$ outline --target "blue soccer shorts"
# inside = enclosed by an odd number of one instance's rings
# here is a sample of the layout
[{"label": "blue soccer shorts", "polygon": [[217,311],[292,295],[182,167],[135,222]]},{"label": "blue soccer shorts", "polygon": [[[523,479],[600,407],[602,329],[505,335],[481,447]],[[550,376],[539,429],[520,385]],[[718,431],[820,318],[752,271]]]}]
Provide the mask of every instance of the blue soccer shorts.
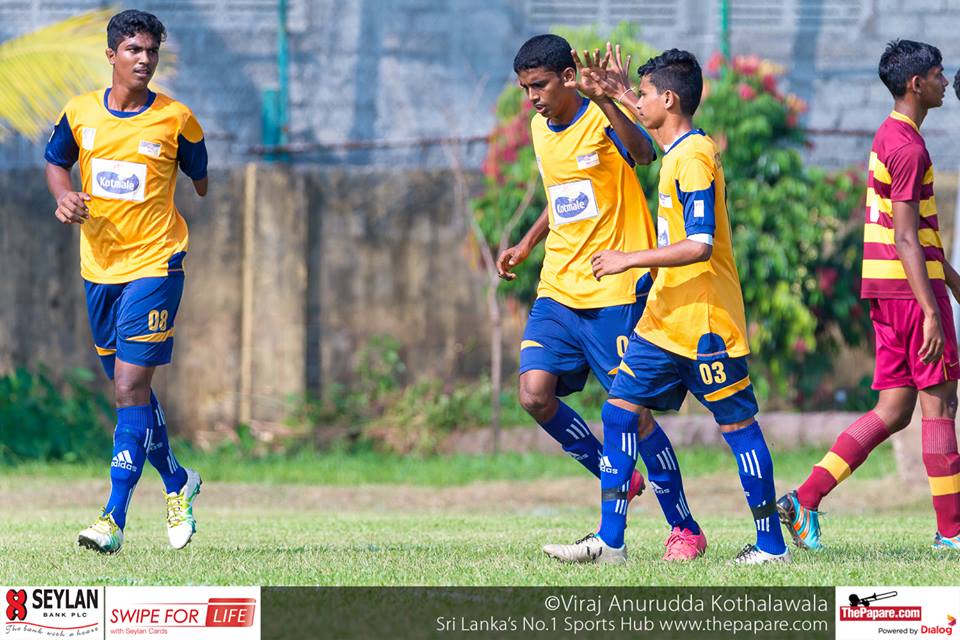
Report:
[{"label": "blue soccer shorts", "polygon": [[98,284],[85,281],[88,316],[96,350],[108,378],[113,379],[116,358],[128,363],[145,367],[160,366],[171,362],[174,340],[174,325],[184,286],[184,274],[181,270],[164,277],[141,278],[124,284]]},{"label": "blue soccer shorts", "polygon": [[556,395],[560,397],[582,390],[591,371],[604,388],[609,391],[621,359],[626,351],[629,336],[639,320],[645,307],[651,279],[646,275],[638,284],[638,294],[636,303],[592,309],[574,309],[549,298],[538,298],[532,306],[521,344],[520,359],[520,374],[533,370],[543,370],[558,376]]},{"label": "blue soccer shorts", "polygon": [[676,410],[681,407],[689,390],[713,415],[719,425],[733,424],[749,419],[759,412],[749,373],[746,357],[733,358],[725,356],[708,360],[692,360],[670,352],[632,333],[624,357],[618,368],[618,373],[610,390],[610,398],[618,398],[654,410]]}]

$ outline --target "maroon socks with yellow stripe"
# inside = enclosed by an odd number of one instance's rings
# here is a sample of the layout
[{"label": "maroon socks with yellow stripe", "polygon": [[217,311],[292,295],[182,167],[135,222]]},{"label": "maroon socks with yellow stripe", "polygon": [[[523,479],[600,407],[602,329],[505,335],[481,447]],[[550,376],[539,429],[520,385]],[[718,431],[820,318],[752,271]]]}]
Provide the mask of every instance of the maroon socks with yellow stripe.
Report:
[{"label": "maroon socks with yellow stripe", "polygon": [[[797,490],[799,503],[804,507],[816,511],[823,497],[847,477],[866,460],[870,452],[891,435],[889,429],[875,412],[871,411],[861,417],[839,435],[833,446],[820,462],[815,465],[809,477]],[[954,438],[954,451],[956,451],[956,442]]]},{"label": "maroon socks with yellow stripe", "polygon": [[960,535],[960,457],[955,430],[955,420],[950,418],[922,418],[922,440],[923,460],[929,480],[939,533],[943,536],[949,538]]}]

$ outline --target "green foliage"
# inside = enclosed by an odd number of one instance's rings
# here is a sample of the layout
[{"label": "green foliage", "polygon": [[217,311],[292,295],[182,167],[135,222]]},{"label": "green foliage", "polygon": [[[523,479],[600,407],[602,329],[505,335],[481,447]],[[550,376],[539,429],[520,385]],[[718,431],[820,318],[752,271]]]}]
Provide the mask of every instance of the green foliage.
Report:
[{"label": "green foliage", "polygon": [[[749,326],[748,331],[756,374],[752,378],[762,398],[772,395],[798,407],[834,405],[833,392],[820,386],[841,347],[859,345],[864,337],[866,310],[856,291],[857,278],[849,273],[858,266],[862,250],[857,213],[866,189],[859,172],[828,173],[804,164],[799,150],[806,140],[797,120],[806,107],[798,98],[781,94],[777,85],[782,69],[755,56],[736,58],[729,64],[716,54],[707,64],[704,97],[695,120],[721,146],[735,250]],[[484,193],[474,201],[474,210],[491,246],[520,201],[526,182],[538,176],[529,136],[530,107],[517,87],[506,87],[497,104],[498,125],[492,134],[484,169],[486,180]],[[563,33],[577,48],[597,48],[609,41],[622,43],[624,52],[632,52],[638,64],[656,53],[628,25],[620,25],[609,37],[600,38],[590,29]],[[534,300],[543,246],[517,270],[518,278],[500,291],[526,302]],[[657,208],[658,161],[636,169],[652,210]],[[511,240],[517,242],[545,205],[541,188]]]},{"label": "green foliage", "polygon": [[113,419],[112,408],[106,397],[91,386],[94,376],[88,369],[74,369],[66,372],[62,383],[56,383],[45,369],[33,372],[20,368],[0,378],[0,463],[7,464],[31,460],[48,461],[74,461],[101,455],[110,450],[111,442],[109,427]]}]

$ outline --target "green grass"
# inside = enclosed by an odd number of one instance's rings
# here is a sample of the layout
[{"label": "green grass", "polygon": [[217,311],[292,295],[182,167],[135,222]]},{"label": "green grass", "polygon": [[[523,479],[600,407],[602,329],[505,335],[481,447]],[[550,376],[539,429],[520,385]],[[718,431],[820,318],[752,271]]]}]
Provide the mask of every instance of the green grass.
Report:
[{"label": "green grass", "polygon": [[[955,583],[960,555],[932,552],[933,515],[925,493],[901,490],[895,479],[878,476],[891,467],[888,450],[881,453],[829,498],[836,509],[823,521],[828,548],[822,553],[796,553],[792,566],[732,567],[728,563],[743,544],[752,540],[753,530],[728,453],[693,449],[679,455],[686,468],[689,501],[711,542],[706,557],[689,564],[666,564],[659,560],[667,532],[653,495],[644,495],[632,506],[627,537],[631,560],[625,567],[565,566],[547,558],[539,551],[542,544],[574,540],[596,525],[595,484],[566,458],[543,456],[464,457],[415,460],[338,454],[312,459],[263,462],[262,466],[215,460],[199,461],[206,479],[197,507],[200,529],[193,544],[178,553],[167,547],[157,478],[149,470],[132,506],[124,550],[116,556],[101,556],[75,547],[75,533],[91,521],[108,485],[100,469],[92,480],[89,467],[63,466],[5,469],[0,477],[0,583],[23,584],[181,585],[186,584],[325,585],[828,585],[855,584],[943,585]],[[818,455],[808,451],[777,456],[781,489],[801,480]],[[441,470],[454,482],[436,481]],[[365,486],[352,486],[359,476]],[[290,476],[297,484],[281,483]]]},{"label": "green grass", "polygon": [[[197,540],[180,553],[167,548],[159,519],[133,518],[128,526],[129,540],[120,555],[103,557],[73,546],[74,531],[91,516],[89,510],[64,510],[27,519],[5,520],[2,545],[3,578],[7,584],[87,584],[142,585],[192,584],[327,585],[825,585],[852,584],[946,585],[954,583],[959,557],[930,551],[930,516],[918,514],[888,514],[839,518],[827,528],[829,549],[819,554],[797,553],[791,566],[733,568],[726,563],[750,537],[750,521],[744,518],[710,516],[700,519],[712,542],[708,554],[698,562],[670,565],[659,560],[666,531],[658,521],[633,522],[627,535],[632,561],[625,567],[565,566],[547,558],[538,550],[543,543],[570,540],[583,534],[596,515],[583,509],[565,513],[432,515],[365,513],[305,513],[284,509],[230,511],[204,509]],[[880,536],[864,547],[864,533],[887,531],[895,517],[898,535]]]}]

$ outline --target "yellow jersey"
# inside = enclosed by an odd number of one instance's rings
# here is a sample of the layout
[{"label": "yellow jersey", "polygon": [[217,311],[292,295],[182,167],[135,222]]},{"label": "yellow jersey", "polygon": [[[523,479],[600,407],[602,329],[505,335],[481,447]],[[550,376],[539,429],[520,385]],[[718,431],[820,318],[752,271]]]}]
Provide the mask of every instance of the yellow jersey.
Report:
[{"label": "yellow jersey", "polygon": [[665,246],[689,238],[713,245],[712,255],[708,261],[677,267],[659,268],[644,313],[635,331],[646,340],[668,351],[690,359],[710,360],[725,357],[741,357],[749,354],[742,294],[732,246],[731,230],[725,202],[725,180],[717,146],[701,129],[687,132],[665,150],[659,179],[658,246]]},{"label": "yellow jersey", "polygon": [[186,106],[162,94],[151,93],[144,107],[135,112],[118,112],[108,108],[109,89],[94,91],[71,99],[65,107],[46,147],[45,157],[48,162],[69,169],[79,160],[82,191],[92,196],[88,204],[90,218],[81,227],[81,275],[87,281],[105,284],[125,283],[140,278],[165,276],[171,271],[181,270],[183,257],[188,247],[188,228],[174,203],[178,166],[192,179],[199,180],[206,176],[207,158],[201,126]]},{"label": "yellow jersey", "polygon": [[584,97],[580,109],[573,121],[565,126],[552,125],[542,115],[535,115],[531,123],[532,139],[548,203],[550,230],[545,243],[545,256],[538,289],[538,297],[546,297],[572,308],[588,309],[635,303],[637,282],[648,270],[636,270],[604,278],[600,283],[592,274],[591,257],[601,250],[635,251],[654,247],[655,234],[651,216],[642,190],[633,168],[635,164],[600,108]]}]

